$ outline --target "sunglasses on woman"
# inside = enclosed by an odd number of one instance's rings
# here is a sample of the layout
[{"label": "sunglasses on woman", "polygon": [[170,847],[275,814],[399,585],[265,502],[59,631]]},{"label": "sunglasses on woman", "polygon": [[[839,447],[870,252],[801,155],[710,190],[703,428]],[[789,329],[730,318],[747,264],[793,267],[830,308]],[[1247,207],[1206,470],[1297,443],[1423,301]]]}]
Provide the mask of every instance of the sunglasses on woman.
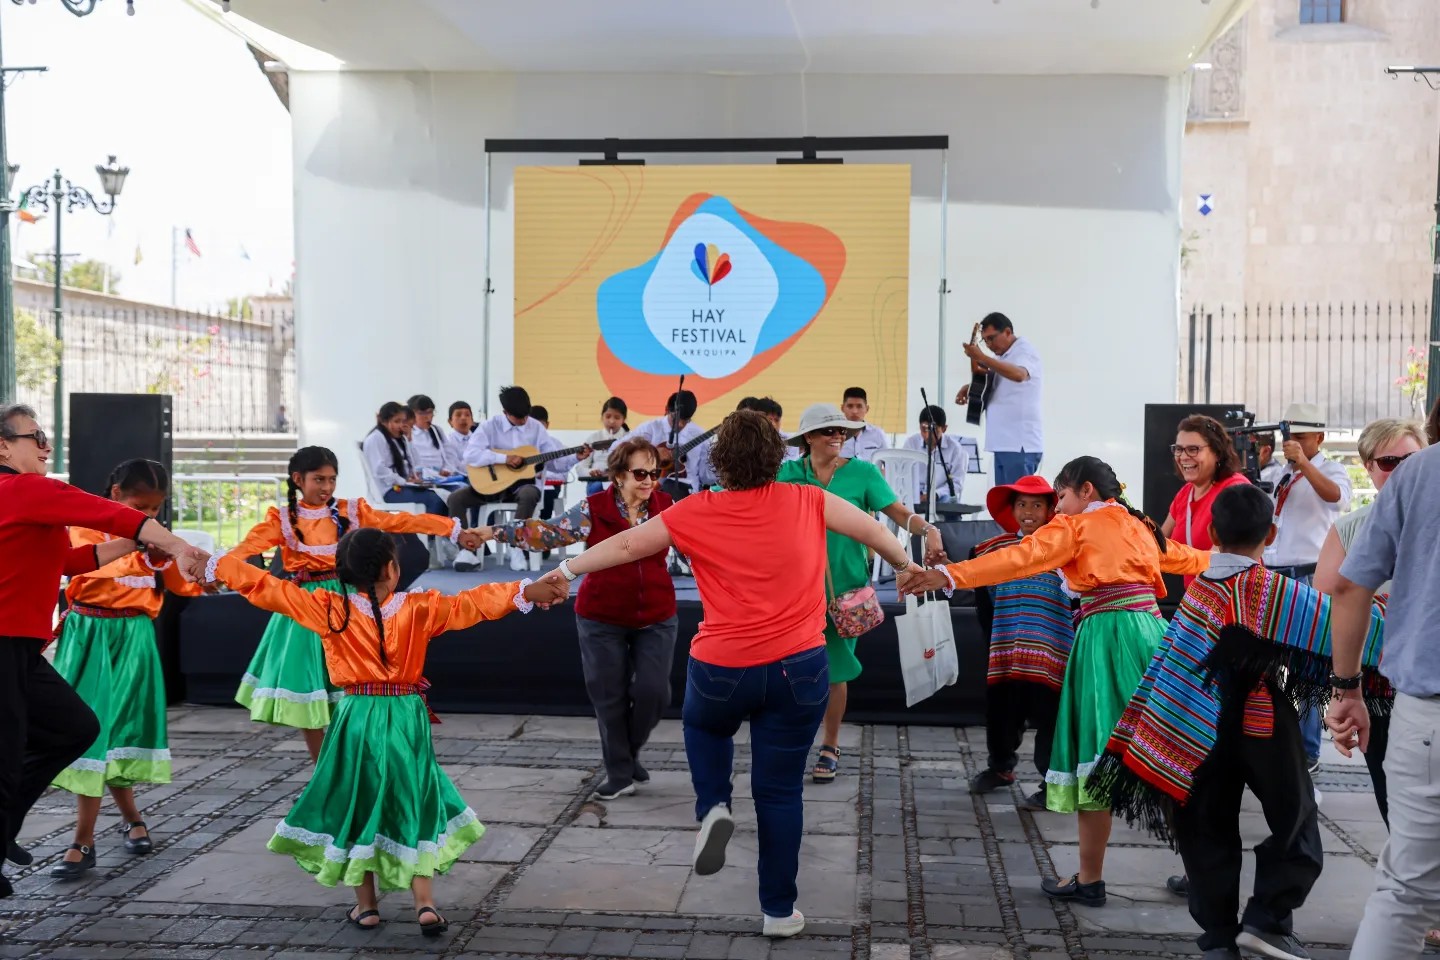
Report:
[{"label": "sunglasses on woman", "polygon": [[838,427],[827,427],[809,431],[809,434],[827,438],[846,435],[850,432],[846,428]]},{"label": "sunglasses on woman", "polygon": [[1393,456],[1382,456],[1373,458],[1372,462],[1384,473],[1389,473],[1396,469],[1400,463],[1409,458],[1414,453],[1408,453],[1404,455]]},{"label": "sunglasses on woman", "polygon": [[0,438],[9,440],[28,439],[32,439],[38,447],[44,449],[50,446],[46,433],[42,430],[38,429],[30,433],[17,434],[7,437]]},{"label": "sunglasses on woman", "polygon": [[658,481],[662,475],[661,470],[657,469],[652,470],[638,469],[633,469],[629,471],[636,482],[642,482],[648,479]]}]

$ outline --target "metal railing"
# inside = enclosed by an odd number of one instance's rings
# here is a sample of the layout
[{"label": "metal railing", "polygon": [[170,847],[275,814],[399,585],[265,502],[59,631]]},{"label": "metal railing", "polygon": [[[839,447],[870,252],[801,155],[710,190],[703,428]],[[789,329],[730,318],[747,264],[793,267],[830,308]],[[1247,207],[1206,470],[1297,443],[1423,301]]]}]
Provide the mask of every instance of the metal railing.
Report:
[{"label": "metal railing", "polygon": [[238,544],[255,524],[261,521],[269,507],[285,502],[285,478],[280,476],[248,475],[204,475],[186,474],[173,477],[171,497],[172,528],[203,531],[215,538],[217,549],[228,549]]},{"label": "metal railing", "polygon": [[1240,306],[1193,306],[1182,320],[1177,399],[1187,403],[1242,403],[1263,422],[1279,420],[1291,402],[1315,402],[1326,409],[1327,423],[1332,429],[1357,429],[1380,417],[1424,417],[1424,349],[1428,338],[1429,304],[1423,301],[1334,304],[1248,304]]}]

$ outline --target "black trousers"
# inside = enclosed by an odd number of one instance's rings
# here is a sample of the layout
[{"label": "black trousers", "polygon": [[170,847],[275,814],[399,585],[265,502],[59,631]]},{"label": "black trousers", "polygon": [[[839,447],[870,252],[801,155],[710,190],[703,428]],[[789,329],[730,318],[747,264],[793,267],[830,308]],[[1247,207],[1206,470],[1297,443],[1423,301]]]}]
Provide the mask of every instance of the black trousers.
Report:
[{"label": "black trousers", "polygon": [[1386,777],[1383,765],[1388,746],[1390,715],[1379,716],[1372,713],[1369,741],[1369,749],[1363,755],[1371,777],[1376,801],[1383,820],[1388,828],[1388,794]]},{"label": "black trousers", "polygon": [[625,628],[576,616],[586,689],[595,710],[600,733],[603,760],[609,782],[614,788],[633,783],[636,758],[671,702],[670,676],[677,633],[677,616],[640,628]]},{"label": "black trousers", "polygon": [[100,734],[99,722],[93,712],[41,654],[42,642],[36,639],[0,637],[0,844],[7,846],[16,838],[29,811],[57,774],[87,750]]},{"label": "black trousers", "polygon": [[[1303,905],[1322,868],[1322,851],[1313,786],[1308,771],[1297,715],[1288,699],[1272,691],[1276,726],[1267,739],[1242,735],[1240,707],[1226,712],[1215,749],[1187,804],[1175,812],[1175,836],[1189,879],[1189,911],[1204,933],[1197,940],[1200,950],[1232,948],[1243,925],[1274,933],[1291,933],[1293,911]],[[1260,802],[1271,835],[1255,848],[1256,868],[1254,891],[1238,923],[1242,852],[1239,818],[1243,790],[1248,786]]]},{"label": "black trousers", "polygon": [[989,770],[1004,773],[1013,771],[1018,763],[1017,752],[1027,727],[1036,731],[1034,762],[1042,780],[1048,771],[1061,693],[1037,682],[1016,681],[989,684],[986,696],[986,735]]},{"label": "black trousers", "polygon": [[517,506],[515,520],[523,520],[533,517],[541,500],[541,491],[532,478],[516,482],[499,494],[481,495],[468,485],[459,487],[448,496],[446,503],[450,517],[462,519],[462,524],[470,523],[470,512],[482,505],[492,503],[514,502]]}]

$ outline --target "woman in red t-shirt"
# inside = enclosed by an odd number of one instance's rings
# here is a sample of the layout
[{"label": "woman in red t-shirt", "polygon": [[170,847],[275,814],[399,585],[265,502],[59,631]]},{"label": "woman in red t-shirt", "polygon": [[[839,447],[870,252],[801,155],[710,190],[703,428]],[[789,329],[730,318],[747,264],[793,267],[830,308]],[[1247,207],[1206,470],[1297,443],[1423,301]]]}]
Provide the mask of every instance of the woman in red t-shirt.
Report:
[{"label": "woman in red t-shirt", "polygon": [[733,737],[742,722],[750,721],[753,787],[759,842],[759,895],[765,936],[792,937],[804,928],[804,916],[794,908],[803,817],[802,787],[808,755],[828,702],[829,678],[824,636],[826,617],[826,530],[831,530],[867,544],[897,569],[897,584],[902,588],[922,569],[910,563],[900,543],[868,514],[818,487],[774,482],[785,452],[784,442],[767,418],[755,412],[739,411],[724,419],[709,457],[724,489],[694,494],[644,523],[606,540],[546,576],[566,580],[656,554],[674,546],[690,559],[705,616],[691,644],[686,694],[682,713],[687,754],[701,823],[692,862],[697,875],[712,874],[724,866],[726,845],[735,827],[730,813]]},{"label": "woman in red t-shirt", "polygon": [[[1177,472],[1186,482],[1173,500],[1160,532],[1167,537],[1201,550],[1210,550],[1214,546],[1209,535],[1212,505],[1219,492],[1227,487],[1250,482],[1241,472],[1242,466],[1227,431],[1219,421],[1205,415],[1193,415],[1181,421],[1177,428],[1176,442],[1172,447]],[[1193,576],[1185,579],[1187,588]]]}]

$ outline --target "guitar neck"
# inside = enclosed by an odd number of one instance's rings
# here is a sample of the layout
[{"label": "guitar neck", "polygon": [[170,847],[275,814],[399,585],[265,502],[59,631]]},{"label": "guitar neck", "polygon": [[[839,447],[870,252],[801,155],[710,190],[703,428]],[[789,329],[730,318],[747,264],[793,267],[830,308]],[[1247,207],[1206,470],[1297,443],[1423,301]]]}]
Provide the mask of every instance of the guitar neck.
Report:
[{"label": "guitar neck", "polygon": [[[586,445],[579,445],[545,453],[533,455],[524,459],[525,465],[537,465],[546,463],[575,454],[584,449]],[[613,438],[588,445],[591,450],[602,450],[607,449],[614,444]]]},{"label": "guitar neck", "polygon": [[716,434],[719,429],[718,425],[680,446],[675,453],[675,460],[681,460],[690,452],[695,448]]}]

